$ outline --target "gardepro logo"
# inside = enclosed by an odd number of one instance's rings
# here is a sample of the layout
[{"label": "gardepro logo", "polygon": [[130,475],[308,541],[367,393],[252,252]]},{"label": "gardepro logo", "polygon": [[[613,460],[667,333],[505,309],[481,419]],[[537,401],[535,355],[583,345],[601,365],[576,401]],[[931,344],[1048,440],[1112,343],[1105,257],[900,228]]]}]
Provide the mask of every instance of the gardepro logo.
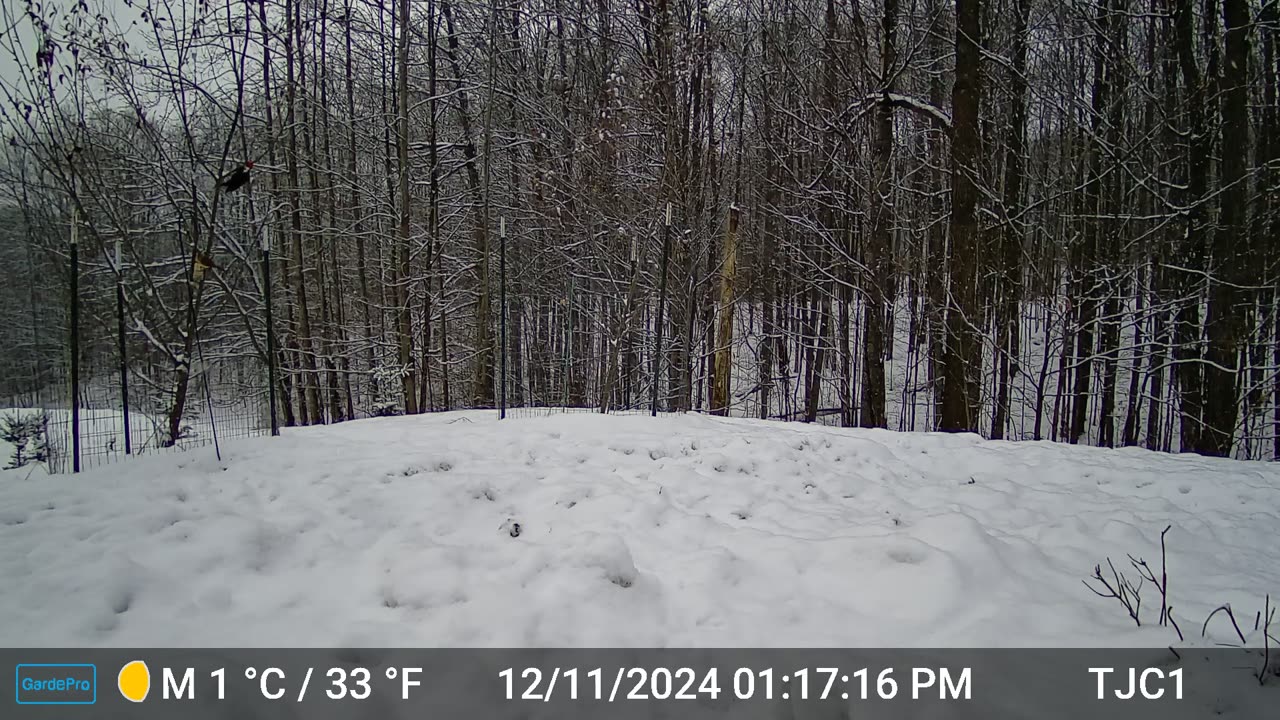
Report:
[{"label": "gardepro logo", "polygon": [[38,705],[82,705],[95,704],[97,697],[96,666],[92,664],[18,664],[15,671],[15,696],[17,704]]}]

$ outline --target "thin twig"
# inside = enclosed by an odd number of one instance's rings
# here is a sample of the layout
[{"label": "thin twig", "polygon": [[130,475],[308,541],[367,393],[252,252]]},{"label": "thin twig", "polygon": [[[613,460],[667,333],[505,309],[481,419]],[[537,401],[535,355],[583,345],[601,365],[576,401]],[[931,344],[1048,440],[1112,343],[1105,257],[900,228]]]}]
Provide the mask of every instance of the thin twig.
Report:
[{"label": "thin twig", "polygon": [[1186,641],[1183,634],[1172,614],[1173,607],[1169,606],[1167,609],[1167,614],[1166,616],[1169,622],[1175,629],[1179,637],[1180,641]]},{"label": "thin twig", "polygon": [[1274,612],[1270,606],[1270,596],[1268,592],[1265,599],[1264,611],[1263,612],[1266,618],[1266,623],[1263,629],[1264,649],[1263,662],[1258,674],[1259,685],[1265,684],[1270,665],[1269,627],[1274,616]]},{"label": "thin twig", "polygon": [[1220,606],[1210,613],[1205,622],[1202,628],[1202,638],[1207,634],[1207,626],[1212,618],[1220,611],[1225,610],[1235,629],[1242,645],[1246,642],[1245,637],[1241,631],[1232,611],[1229,603]]},{"label": "thin twig", "polygon": [[1103,576],[1100,565],[1095,565],[1094,579],[1098,581],[1108,592],[1104,593],[1091,586],[1086,580],[1082,580],[1086,587],[1100,597],[1117,599],[1125,608],[1131,617],[1140,628],[1141,624],[1139,613],[1141,600],[1140,595],[1140,585],[1136,587],[1117,571],[1111,560],[1107,558],[1108,565],[1113,575],[1114,585]]},{"label": "thin twig", "polygon": [[[1168,606],[1167,602],[1168,592],[1167,563],[1166,544],[1165,537],[1173,525],[1169,524],[1161,533],[1161,564],[1162,570],[1160,588],[1162,599],[1161,624],[1164,624],[1166,620],[1171,620],[1169,614],[1171,610]],[[1181,638],[1180,630],[1179,634]]]}]

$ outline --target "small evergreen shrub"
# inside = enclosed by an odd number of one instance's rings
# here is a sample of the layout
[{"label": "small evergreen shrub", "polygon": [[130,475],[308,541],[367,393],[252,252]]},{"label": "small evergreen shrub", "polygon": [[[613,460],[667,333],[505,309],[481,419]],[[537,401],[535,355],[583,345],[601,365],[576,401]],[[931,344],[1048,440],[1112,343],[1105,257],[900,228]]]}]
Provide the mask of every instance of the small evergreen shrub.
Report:
[{"label": "small evergreen shrub", "polygon": [[4,469],[17,469],[33,463],[45,463],[48,458],[48,447],[47,434],[48,416],[42,412],[37,413],[9,413],[0,420],[0,438],[13,446],[11,457]]}]

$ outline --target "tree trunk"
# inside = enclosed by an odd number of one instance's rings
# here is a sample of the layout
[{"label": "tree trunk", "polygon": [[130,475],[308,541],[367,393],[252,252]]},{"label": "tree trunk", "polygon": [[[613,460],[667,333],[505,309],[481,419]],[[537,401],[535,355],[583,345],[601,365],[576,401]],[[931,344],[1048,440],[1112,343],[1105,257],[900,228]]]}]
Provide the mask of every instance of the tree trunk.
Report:
[{"label": "tree trunk", "polygon": [[1242,347],[1246,342],[1248,293],[1241,287],[1249,281],[1247,264],[1249,255],[1248,187],[1246,160],[1249,156],[1249,105],[1250,13],[1248,0],[1224,0],[1225,64],[1222,70],[1222,103],[1221,204],[1220,229],[1214,234],[1209,298],[1205,321],[1208,348],[1204,367],[1206,396],[1203,431],[1198,449],[1201,454],[1226,457],[1231,454],[1238,416],[1238,369]]},{"label": "tree trunk", "polygon": [[399,30],[397,53],[397,129],[398,221],[394,283],[398,361],[402,382],[402,394],[406,414],[418,414],[418,403],[410,307],[408,293],[410,278],[410,221],[411,217],[409,169],[409,126],[408,122],[409,104],[408,76],[409,72],[410,0],[398,0]]},{"label": "tree trunk", "polygon": [[713,389],[709,412],[716,415],[728,415],[731,402],[730,388],[733,362],[733,337],[734,305],[737,259],[737,240],[739,217],[739,210],[736,205],[730,207],[727,224],[721,249],[720,292],[718,315],[718,326],[714,351]]},{"label": "tree trunk", "polygon": [[1026,73],[1030,0],[1017,0],[1014,4],[1013,55],[1010,75],[1011,103],[1004,165],[1004,222],[1001,228],[1000,289],[1001,305],[996,315],[998,324],[994,360],[998,369],[996,397],[991,432],[992,439],[1004,439],[1009,418],[1010,388],[1019,371],[1021,306],[1022,302],[1022,246],[1024,234],[1023,195],[1027,114],[1026,103],[1027,90]]},{"label": "tree trunk", "polygon": [[[489,277],[489,232],[485,212],[474,212],[472,229],[475,256],[477,260],[476,277],[477,304],[475,317],[474,364],[471,399],[474,407],[492,407],[494,403],[494,356]],[[448,56],[451,68],[458,82],[457,97],[458,114],[463,136],[462,142],[468,188],[476,205],[485,207],[487,188],[482,187],[480,171],[477,165],[478,154],[472,130],[470,107],[459,57],[459,42],[450,3],[442,0],[441,9],[446,24]]]},{"label": "tree trunk", "polygon": [[890,298],[886,296],[892,265],[890,256],[896,218],[894,209],[893,136],[893,110],[888,100],[896,85],[894,75],[897,71],[896,39],[899,7],[898,0],[885,0],[882,21],[881,83],[884,100],[877,105],[873,151],[873,194],[871,230],[864,244],[864,263],[868,269],[863,300],[862,373],[859,426],[882,428],[887,426],[885,386],[886,335],[886,320]]},{"label": "tree trunk", "polygon": [[981,156],[979,132],[979,100],[981,89],[980,17],[982,0],[956,0],[956,75],[952,93],[953,129],[951,170],[952,200],[950,227],[952,244],[949,303],[946,320],[947,342],[943,363],[943,385],[940,429],[953,432],[976,432],[978,428],[982,352],[977,330],[981,321],[977,293],[980,229],[977,214],[979,161]]},{"label": "tree trunk", "polygon": [[295,73],[296,29],[300,23],[298,16],[299,0],[286,0],[286,30],[285,34],[286,74],[286,124],[288,132],[287,171],[290,184],[288,198],[291,225],[290,249],[296,272],[292,273],[297,332],[298,354],[302,369],[303,401],[303,415],[310,424],[320,424],[322,420],[312,334],[304,275],[305,261],[303,247],[302,216],[298,159],[297,123],[295,114],[297,83]]},{"label": "tree trunk", "polygon": [[1194,25],[1194,0],[1172,0],[1175,4],[1173,13],[1175,30],[1174,43],[1186,92],[1185,105],[1188,117],[1186,161],[1188,176],[1184,205],[1190,206],[1178,258],[1187,269],[1180,276],[1176,286],[1181,300],[1175,319],[1176,346],[1175,351],[1181,400],[1180,447],[1181,452],[1194,452],[1201,446],[1204,395],[1200,323],[1199,272],[1205,268],[1206,226],[1204,205],[1208,183],[1208,164],[1211,142],[1204,115],[1206,96],[1195,52]]}]

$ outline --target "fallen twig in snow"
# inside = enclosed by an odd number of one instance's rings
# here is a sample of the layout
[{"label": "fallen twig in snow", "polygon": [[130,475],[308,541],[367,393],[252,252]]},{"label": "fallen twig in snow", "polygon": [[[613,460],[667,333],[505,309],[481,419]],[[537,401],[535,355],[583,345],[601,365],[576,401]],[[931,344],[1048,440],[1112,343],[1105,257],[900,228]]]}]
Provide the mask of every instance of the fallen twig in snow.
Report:
[{"label": "fallen twig in snow", "polygon": [[1167,609],[1167,616],[1169,621],[1173,626],[1179,637],[1180,641],[1185,641],[1185,638],[1180,628],[1174,619],[1172,613],[1173,608],[1170,604]]},{"label": "fallen twig in snow", "polygon": [[1245,637],[1239,627],[1229,603],[1220,606],[1210,613],[1206,619],[1202,627],[1202,638],[1206,635],[1208,625],[1212,618],[1220,611],[1225,610],[1243,646],[1246,642]]},{"label": "fallen twig in snow", "polygon": [[[1270,607],[1270,594],[1268,593],[1265,599],[1264,609],[1262,615],[1267,619],[1262,627],[1264,649],[1262,666],[1260,668],[1257,675],[1260,685],[1265,684],[1268,671],[1270,667],[1270,637],[1269,632],[1271,623],[1274,618],[1275,610]],[[1255,620],[1255,630],[1258,630],[1258,620]]]}]

